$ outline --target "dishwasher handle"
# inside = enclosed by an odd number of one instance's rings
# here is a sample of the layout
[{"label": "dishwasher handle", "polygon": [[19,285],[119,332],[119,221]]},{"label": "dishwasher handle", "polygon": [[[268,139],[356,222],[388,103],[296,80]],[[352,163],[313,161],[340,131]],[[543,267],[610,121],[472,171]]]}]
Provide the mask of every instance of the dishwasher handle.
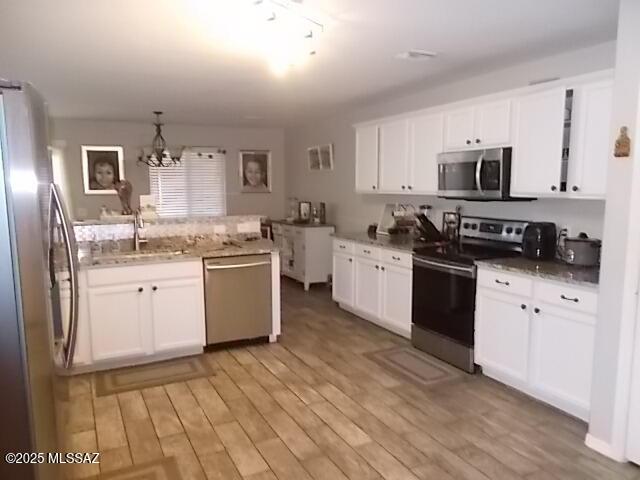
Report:
[{"label": "dishwasher handle", "polygon": [[222,265],[218,264],[205,264],[205,268],[207,271],[216,270],[222,270],[242,268],[254,267],[268,265],[272,263],[269,261],[262,261],[260,262],[229,264]]}]

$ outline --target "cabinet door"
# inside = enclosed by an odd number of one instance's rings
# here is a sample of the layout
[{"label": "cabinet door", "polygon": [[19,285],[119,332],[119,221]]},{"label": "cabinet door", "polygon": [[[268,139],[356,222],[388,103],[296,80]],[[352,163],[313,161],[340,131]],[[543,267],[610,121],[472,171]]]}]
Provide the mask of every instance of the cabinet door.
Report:
[{"label": "cabinet door", "polygon": [[334,301],[349,306],[354,306],[354,262],[352,256],[338,253],[334,253],[333,260],[332,296]]},{"label": "cabinet door", "polygon": [[543,399],[570,413],[584,419],[588,419],[590,401],[592,365],[594,344],[595,318],[588,315],[540,305],[532,318],[531,385]]},{"label": "cabinet door", "polygon": [[[72,366],[91,364],[91,349],[88,323],[89,319],[86,310],[86,298],[85,291],[81,290],[79,297],[78,322],[76,333],[76,342]],[[71,294],[69,288],[62,288],[60,294],[60,307],[62,311],[63,318],[68,318],[70,311]],[[67,335],[68,324],[66,321],[63,325],[65,336]]]},{"label": "cabinet door", "polygon": [[631,392],[628,433],[627,445],[627,449],[626,453],[629,460],[640,465],[640,329],[636,329],[634,352],[631,380]]},{"label": "cabinet door", "polygon": [[390,325],[400,332],[408,336],[411,330],[412,282],[412,270],[407,268],[402,268],[387,264],[383,264],[382,267],[382,305],[381,316],[382,320]]},{"label": "cabinet door", "polygon": [[526,383],[528,375],[529,337],[529,312],[528,299],[515,296],[500,294],[482,288],[477,291],[475,321],[475,361],[486,369],[485,373],[507,383],[511,383],[515,386],[521,386]]},{"label": "cabinet door", "polygon": [[610,127],[612,104],[612,81],[607,81],[581,87],[574,92],[574,121],[571,134],[571,145],[568,169],[568,178],[567,191],[573,196],[577,196],[593,198],[604,198],[606,191],[607,167],[610,155]]},{"label": "cabinet door", "polygon": [[296,228],[293,232],[293,256],[294,262],[293,269],[294,276],[302,281],[305,277],[306,265],[305,257],[306,253],[306,247],[304,230],[301,228]]},{"label": "cabinet door", "polygon": [[436,194],[438,189],[437,155],[443,151],[444,119],[443,114],[433,114],[409,119],[409,136],[410,140],[409,157],[409,171],[408,188],[412,193],[431,194]]},{"label": "cabinet door", "polygon": [[156,281],[151,284],[151,300],[153,324],[153,332],[154,350],[157,352],[193,346],[201,346],[205,344],[204,291],[201,277],[176,280]]},{"label": "cabinet door", "polygon": [[515,101],[515,133],[512,160],[511,183],[511,194],[515,196],[557,196],[560,192],[560,185],[562,161],[563,130],[566,88],[558,88],[523,96]]},{"label": "cabinet door", "polygon": [[355,308],[375,318],[379,318],[381,309],[380,294],[381,279],[379,262],[378,261],[355,257],[354,261],[355,265]]},{"label": "cabinet door", "polygon": [[378,128],[376,124],[369,126],[357,127],[356,132],[356,191],[361,192],[375,192],[378,188]]},{"label": "cabinet door", "polygon": [[145,355],[153,352],[149,289],[149,285],[135,283],[101,287],[93,287],[89,289],[89,311],[91,323],[91,342],[94,361]]},{"label": "cabinet door", "polygon": [[472,143],[480,148],[487,147],[509,146],[511,141],[511,99],[481,105],[475,108],[475,137]]},{"label": "cabinet door", "polygon": [[472,141],[474,137],[474,108],[470,107],[445,113],[445,123],[444,146],[445,150],[450,151],[473,148]]},{"label": "cabinet door", "polygon": [[401,193],[408,192],[408,160],[409,138],[409,125],[408,120],[403,119],[390,122],[382,123],[379,128],[379,154],[380,190],[386,192],[392,192]]}]

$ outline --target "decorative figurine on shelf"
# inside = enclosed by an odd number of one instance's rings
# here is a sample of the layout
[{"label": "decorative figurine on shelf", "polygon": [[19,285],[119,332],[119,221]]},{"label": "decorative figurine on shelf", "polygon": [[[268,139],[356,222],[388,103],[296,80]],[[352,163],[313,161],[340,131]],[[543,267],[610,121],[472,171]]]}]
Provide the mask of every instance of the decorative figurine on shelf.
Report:
[{"label": "decorative figurine on shelf", "polygon": [[125,179],[115,182],[115,187],[122,206],[122,215],[132,215],[133,213],[130,205],[131,197],[133,189],[131,182]]},{"label": "decorative figurine on shelf", "polygon": [[615,143],[614,156],[617,157],[630,157],[631,141],[628,135],[628,127],[622,126],[620,129],[620,133]]}]

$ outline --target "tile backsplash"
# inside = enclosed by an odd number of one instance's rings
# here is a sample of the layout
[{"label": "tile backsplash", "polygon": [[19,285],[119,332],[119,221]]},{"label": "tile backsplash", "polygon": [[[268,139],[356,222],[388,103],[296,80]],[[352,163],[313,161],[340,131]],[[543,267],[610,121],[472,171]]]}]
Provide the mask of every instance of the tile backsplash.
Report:
[{"label": "tile backsplash", "polygon": [[[208,236],[246,234],[260,234],[260,225],[261,217],[257,215],[243,215],[239,216],[180,218],[161,218],[144,221],[144,234],[146,238],[183,237],[199,235]],[[78,242],[131,239],[133,235],[133,217],[127,222],[120,220],[108,220],[104,221],[96,220],[83,221],[74,223],[74,233]]]}]

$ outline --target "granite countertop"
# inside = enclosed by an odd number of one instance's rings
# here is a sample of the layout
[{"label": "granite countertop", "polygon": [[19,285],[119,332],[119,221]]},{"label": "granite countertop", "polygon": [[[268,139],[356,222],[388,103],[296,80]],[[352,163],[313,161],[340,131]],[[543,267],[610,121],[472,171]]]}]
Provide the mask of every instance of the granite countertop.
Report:
[{"label": "granite countertop", "polygon": [[412,253],[414,248],[415,248],[427,245],[423,241],[415,240],[410,236],[393,237],[388,235],[381,235],[371,236],[367,233],[359,232],[340,232],[333,235],[336,238],[374,246]]},{"label": "granite countertop", "polygon": [[288,221],[284,219],[278,220],[271,220],[271,224],[279,224],[297,227],[305,228],[309,228],[330,227],[335,228],[335,225],[326,223],[322,224],[318,224],[310,222],[308,223],[297,223],[292,221]]},{"label": "granite countertop", "polygon": [[599,280],[599,267],[580,267],[574,266],[557,261],[538,261],[529,259],[522,257],[505,258],[482,260],[476,261],[476,264],[502,270],[531,275],[547,279],[573,284],[591,287],[597,287]]},{"label": "granite countertop", "polygon": [[130,250],[117,253],[110,253],[93,254],[80,250],[79,256],[80,262],[80,268],[94,268],[118,265],[130,265],[209,258],[264,254],[278,251],[271,240],[265,239],[250,241],[243,241],[235,240],[228,242],[207,242],[194,244],[175,242],[170,245],[153,245],[145,246],[139,251]]}]

